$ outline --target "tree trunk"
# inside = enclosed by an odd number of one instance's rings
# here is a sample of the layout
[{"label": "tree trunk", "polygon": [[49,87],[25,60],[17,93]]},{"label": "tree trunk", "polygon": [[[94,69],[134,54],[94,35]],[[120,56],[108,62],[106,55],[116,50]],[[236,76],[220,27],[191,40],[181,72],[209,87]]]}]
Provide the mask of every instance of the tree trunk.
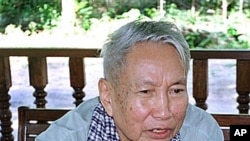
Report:
[{"label": "tree trunk", "polygon": [[243,8],[244,0],[239,0],[239,13],[242,14],[243,14]]},{"label": "tree trunk", "polygon": [[192,16],[195,16],[195,0],[192,0],[191,12]]},{"label": "tree trunk", "polygon": [[227,10],[228,4],[227,0],[222,0],[222,17],[225,22],[227,19]]},{"label": "tree trunk", "polygon": [[163,0],[159,0],[159,6],[160,16],[163,17],[165,13],[164,9],[164,5],[165,1]]},{"label": "tree trunk", "polygon": [[62,27],[66,33],[72,32],[74,27],[76,17],[75,12],[75,0],[61,0],[62,8],[62,13],[61,11],[62,19]]}]

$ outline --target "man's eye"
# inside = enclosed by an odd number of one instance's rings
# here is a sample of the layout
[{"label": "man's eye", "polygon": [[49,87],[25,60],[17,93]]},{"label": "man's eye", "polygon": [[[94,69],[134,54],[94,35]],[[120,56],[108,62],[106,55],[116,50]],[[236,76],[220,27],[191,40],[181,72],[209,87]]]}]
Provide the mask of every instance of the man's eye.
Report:
[{"label": "man's eye", "polygon": [[145,94],[150,93],[150,90],[141,90],[140,92]]},{"label": "man's eye", "polygon": [[152,89],[153,90],[149,89],[146,89],[148,90],[141,90],[140,93],[143,94],[151,94],[155,91]]},{"label": "man's eye", "polygon": [[169,91],[169,94],[179,94],[183,92],[185,90],[183,89],[173,89]]}]

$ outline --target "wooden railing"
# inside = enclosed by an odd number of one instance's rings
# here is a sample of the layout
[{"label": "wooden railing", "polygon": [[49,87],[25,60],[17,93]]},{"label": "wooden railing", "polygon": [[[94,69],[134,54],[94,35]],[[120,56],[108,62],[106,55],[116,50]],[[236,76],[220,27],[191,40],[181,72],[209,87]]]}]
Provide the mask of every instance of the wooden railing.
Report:
[{"label": "wooden railing", "polygon": [[232,51],[226,50],[191,50],[191,55],[193,59],[193,96],[196,102],[196,105],[206,110],[207,108],[206,100],[208,95],[208,59],[235,59],[236,61],[236,90],[238,94],[237,103],[238,101],[238,107],[239,113],[245,114],[248,113],[249,109],[249,104],[250,82],[250,50],[230,50]]},{"label": "wooden railing", "polygon": [[12,132],[13,130],[11,126],[12,124],[11,118],[12,114],[10,110],[10,96],[8,93],[11,86],[11,74],[9,58],[11,56],[21,56],[28,57],[28,61],[29,73],[30,84],[35,90],[33,94],[35,98],[35,104],[37,108],[46,108],[46,104],[47,102],[45,98],[47,93],[44,89],[48,83],[47,70],[47,62],[46,57],[69,57],[69,61],[70,83],[71,86],[74,90],[73,97],[75,98],[75,102],[74,102],[76,106],[82,102],[85,95],[83,89],[85,85],[84,61],[83,60],[84,57],[98,57],[98,49],[51,49],[39,48],[33,49],[15,48],[0,48],[0,108],[1,130],[2,136],[0,141],[13,141],[14,139]]},{"label": "wooden railing", "polygon": [[[73,96],[75,100],[75,106],[79,105],[83,100],[85,96],[83,89],[85,85],[85,71],[83,58],[88,57],[97,57],[99,53],[98,49],[53,49],[37,48],[33,49],[23,48],[0,48],[0,109],[1,131],[2,134],[1,141],[13,141],[14,139],[12,132],[13,131],[11,117],[12,119],[12,114],[10,110],[10,99],[9,90],[12,84],[11,78],[11,74],[9,56],[21,56],[28,57],[28,62],[30,81],[30,85],[35,89],[33,94],[35,98],[34,102],[37,108],[46,108],[46,98],[47,92],[44,90],[48,82],[47,71],[47,57],[69,57],[69,64],[70,86],[74,89]],[[196,102],[196,105],[206,110],[207,108],[206,100],[208,96],[208,59],[237,59],[236,83],[236,87],[238,95],[237,101],[238,105],[239,113],[248,113],[249,107],[250,79],[250,50],[192,50],[191,54],[193,61],[193,96]]]}]

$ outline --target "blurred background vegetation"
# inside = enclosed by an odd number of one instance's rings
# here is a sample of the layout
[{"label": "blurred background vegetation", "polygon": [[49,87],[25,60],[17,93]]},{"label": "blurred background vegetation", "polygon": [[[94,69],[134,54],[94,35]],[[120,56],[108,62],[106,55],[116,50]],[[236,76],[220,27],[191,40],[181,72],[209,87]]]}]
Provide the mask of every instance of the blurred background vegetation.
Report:
[{"label": "blurred background vegetation", "polygon": [[0,27],[1,37],[6,36],[17,30],[28,36],[30,36],[45,32],[51,34],[58,29],[68,34],[72,29],[77,30],[74,34],[79,34],[79,30],[85,33],[96,31],[92,34],[100,34],[104,28],[95,31],[97,24],[109,24],[116,21],[120,21],[124,24],[130,20],[141,19],[164,20],[176,23],[181,29],[191,48],[225,49],[248,49],[250,44],[250,0],[0,0]]}]

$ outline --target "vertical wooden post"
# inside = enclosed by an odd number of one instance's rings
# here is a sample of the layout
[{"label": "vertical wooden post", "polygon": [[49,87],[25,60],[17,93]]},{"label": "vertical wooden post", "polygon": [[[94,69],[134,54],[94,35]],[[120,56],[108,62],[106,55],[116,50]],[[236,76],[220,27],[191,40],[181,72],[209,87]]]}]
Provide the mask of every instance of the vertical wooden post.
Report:
[{"label": "vertical wooden post", "polygon": [[237,60],[237,70],[236,89],[239,96],[238,95],[237,102],[239,103],[238,107],[239,111],[239,113],[245,113],[247,114],[249,110],[249,102],[250,84],[250,61],[248,60]]},{"label": "vertical wooden post", "polygon": [[83,58],[70,58],[69,61],[70,76],[70,80],[71,86],[74,90],[73,97],[74,97],[76,101],[74,103],[77,107],[82,101],[83,103],[83,99],[85,96],[85,94],[82,89],[84,88],[85,84],[85,76],[84,63]]},{"label": "vertical wooden post", "polygon": [[35,93],[34,91],[33,95],[35,98],[34,104],[36,104],[36,107],[39,108],[45,108],[45,105],[47,102],[45,98],[47,96],[47,92],[44,89],[46,86],[48,82],[47,73],[47,65],[46,58],[44,57],[29,57],[28,59],[29,65],[29,69],[30,85],[32,85],[35,89]]},{"label": "vertical wooden post", "polygon": [[193,96],[196,102],[196,106],[197,106],[205,110],[207,109],[206,98],[207,100],[208,92],[208,61],[207,59],[202,60],[194,59],[193,62]]},{"label": "vertical wooden post", "polygon": [[10,96],[8,93],[9,89],[11,86],[12,85],[11,80],[10,70],[9,57],[0,57],[0,113],[1,135],[2,133],[1,141],[13,141],[14,139],[12,132],[13,130],[11,126],[12,124],[11,120],[12,116],[12,114],[10,110]]}]

